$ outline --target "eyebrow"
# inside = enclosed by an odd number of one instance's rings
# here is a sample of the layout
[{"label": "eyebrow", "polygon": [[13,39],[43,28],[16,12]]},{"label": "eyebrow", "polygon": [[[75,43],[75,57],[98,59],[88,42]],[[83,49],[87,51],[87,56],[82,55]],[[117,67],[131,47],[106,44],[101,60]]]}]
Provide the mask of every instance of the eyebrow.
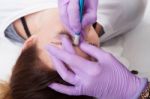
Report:
[{"label": "eyebrow", "polygon": [[58,34],[63,35],[67,35],[72,42],[73,42],[73,37],[68,33],[62,31]]},{"label": "eyebrow", "polygon": [[[66,35],[70,38],[68,39],[71,40],[72,45],[75,47],[76,46],[73,42],[74,37],[72,37],[69,33],[62,31],[58,33],[61,35]],[[98,46],[96,44],[89,42],[87,43],[94,46]]]}]

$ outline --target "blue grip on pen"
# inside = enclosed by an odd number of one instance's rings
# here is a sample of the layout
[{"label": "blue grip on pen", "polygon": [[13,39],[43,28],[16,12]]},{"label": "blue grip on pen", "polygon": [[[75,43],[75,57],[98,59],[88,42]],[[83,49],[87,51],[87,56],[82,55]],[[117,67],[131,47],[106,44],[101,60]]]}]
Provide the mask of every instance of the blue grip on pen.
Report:
[{"label": "blue grip on pen", "polygon": [[[82,23],[83,16],[84,8],[84,0],[79,0],[79,4],[80,12],[80,22]],[[80,33],[76,33],[76,35],[80,35]]]},{"label": "blue grip on pen", "polygon": [[79,0],[80,13],[80,22],[82,22],[84,9],[84,0]]},{"label": "blue grip on pen", "polygon": [[[79,8],[80,20],[81,24],[82,22],[84,9],[84,0],[79,0]],[[78,32],[80,33],[75,33],[75,37],[74,42],[75,45],[78,45],[80,41],[80,34],[82,33]]]}]

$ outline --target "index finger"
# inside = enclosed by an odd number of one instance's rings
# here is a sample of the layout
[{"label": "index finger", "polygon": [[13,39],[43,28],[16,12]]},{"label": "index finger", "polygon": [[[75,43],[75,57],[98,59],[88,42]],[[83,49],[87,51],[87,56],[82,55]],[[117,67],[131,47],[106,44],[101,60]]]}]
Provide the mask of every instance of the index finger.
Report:
[{"label": "index finger", "polygon": [[[68,66],[69,64],[69,66],[76,74],[80,74],[84,71],[85,72],[87,70],[90,70],[91,66],[93,66],[95,63],[96,65],[96,63],[89,61],[77,55],[73,54],[71,54],[65,51],[52,46],[49,46],[48,50],[49,52],[60,60],[67,64]],[[86,70],[85,69],[86,67]]]},{"label": "index finger", "polygon": [[70,1],[67,12],[68,12],[69,23],[74,32],[79,33],[81,30],[80,16],[80,12],[78,11],[80,11],[79,4],[79,0],[70,0]]}]

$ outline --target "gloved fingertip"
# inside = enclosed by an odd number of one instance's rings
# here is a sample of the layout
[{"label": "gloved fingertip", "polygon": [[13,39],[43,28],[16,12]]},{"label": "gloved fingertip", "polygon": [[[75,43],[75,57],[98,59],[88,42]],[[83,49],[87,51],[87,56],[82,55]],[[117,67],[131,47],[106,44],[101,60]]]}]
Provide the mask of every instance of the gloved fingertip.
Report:
[{"label": "gloved fingertip", "polygon": [[88,46],[88,43],[85,41],[84,41],[80,44],[80,48],[84,48]]},{"label": "gloved fingertip", "polygon": [[90,26],[94,24],[96,22],[97,18],[96,14],[92,13],[87,13],[89,14],[85,14],[82,22],[82,25],[85,29],[85,27]]},{"label": "gloved fingertip", "polygon": [[54,89],[55,85],[53,84],[49,84],[48,87]]},{"label": "gloved fingertip", "polygon": [[46,45],[45,48],[48,52],[52,53],[56,53],[54,52],[58,49],[53,45],[49,44],[50,45]]},{"label": "gloved fingertip", "polygon": [[52,45],[46,45],[45,48],[47,51],[50,51]]},{"label": "gloved fingertip", "polygon": [[48,86],[48,87],[54,90],[57,90],[61,89],[59,85],[60,84],[53,83],[49,85]]},{"label": "gloved fingertip", "polygon": [[67,4],[70,0],[59,0],[59,3],[63,5]]},{"label": "gloved fingertip", "polygon": [[48,86],[49,88],[61,93],[63,93],[65,90],[63,86],[63,85],[55,83],[53,83]]},{"label": "gloved fingertip", "polygon": [[81,28],[82,28],[80,24],[76,26],[71,26],[74,28],[72,28],[75,34],[76,33],[80,33],[81,32]]},{"label": "gloved fingertip", "polygon": [[61,35],[61,39],[62,43],[65,43],[69,41],[69,36],[67,35],[63,35],[65,34]]}]

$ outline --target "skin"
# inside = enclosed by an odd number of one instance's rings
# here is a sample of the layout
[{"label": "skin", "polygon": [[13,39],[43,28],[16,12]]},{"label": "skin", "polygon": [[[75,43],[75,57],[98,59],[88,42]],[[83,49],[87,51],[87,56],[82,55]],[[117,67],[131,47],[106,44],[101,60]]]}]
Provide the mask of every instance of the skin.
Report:
[{"label": "skin", "polygon": [[[69,37],[69,38],[72,43],[72,39],[73,39],[69,33],[65,28],[60,19],[58,9],[49,9],[45,10],[38,12],[25,16],[28,26],[32,35],[30,38],[27,38],[26,34],[23,28],[22,24],[20,20],[17,20],[13,23],[15,28],[18,33],[22,38],[26,39],[25,44],[24,42],[23,50],[27,48],[33,44],[37,44],[37,47],[39,51],[39,58],[49,67],[54,69],[52,65],[53,64],[51,58],[48,56],[50,56],[46,50],[45,51],[45,46],[48,44],[50,44],[60,48],[62,48],[61,41],[61,36]],[[94,44],[95,46],[99,46],[99,40],[98,35],[92,27],[87,27],[85,30],[86,34],[84,39],[86,42]],[[83,52],[76,46],[74,46],[75,49],[77,54],[87,59],[91,59],[88,55]],[[65,34],[62,34],[63,33]]]}]

